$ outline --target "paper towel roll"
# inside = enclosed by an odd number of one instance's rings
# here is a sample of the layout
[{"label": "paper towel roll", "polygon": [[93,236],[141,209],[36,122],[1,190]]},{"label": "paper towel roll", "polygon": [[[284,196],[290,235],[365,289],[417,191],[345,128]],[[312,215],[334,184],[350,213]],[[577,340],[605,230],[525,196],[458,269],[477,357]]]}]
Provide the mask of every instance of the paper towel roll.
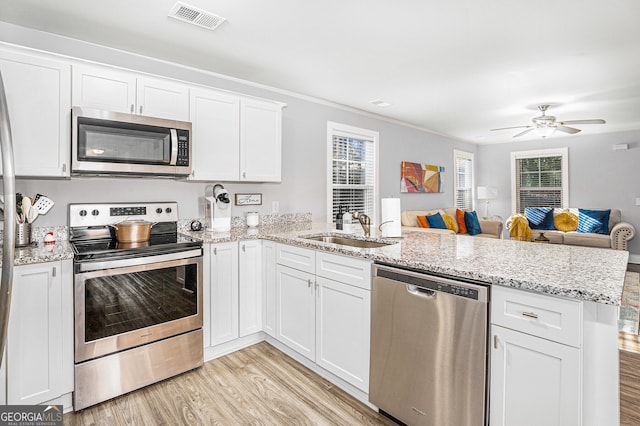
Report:
[{"label": "paper towel roll", "polygon": [[400,198],[381,198],[381,222],[380,229],[383,237],[401,237],[401,213]]}]

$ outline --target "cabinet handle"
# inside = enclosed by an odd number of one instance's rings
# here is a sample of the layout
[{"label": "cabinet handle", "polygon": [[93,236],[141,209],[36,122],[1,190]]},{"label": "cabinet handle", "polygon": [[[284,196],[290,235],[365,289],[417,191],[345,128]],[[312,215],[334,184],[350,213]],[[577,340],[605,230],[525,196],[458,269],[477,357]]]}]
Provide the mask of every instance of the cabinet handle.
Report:
[{"label": "cabinet handle", "polygon": [[63,163],[62,166],[62,172],[65,173],[66,171],[66,163]]},{"label": "cabinet handle", "polygon": [[243,178],[246,178],[246,172],[243,172],[242,175]]},{"label": "cabinet handle", "polygon": [[246,246],[244,243],[242,246],[242,251],[245,252],[246,252]]},{"label": "cabinet handle", "polygon": [[134,104],[132,103],[130,107],[130,113],[133,114],[134,112]]},{"label": "cabinet handle", "polygon": [[319,286],[319,284],[316,280],[315,285],[315,289],[317,290]]},{"label": "cabinet handle", "polygon": [[52,270],[52,277],[56,277],[56,271],[57,273],[56,268],[57,267],[53,267]]},{"label": "cabinet handle", "polygon": [[217,248],[214,248],[214,255],[217,255]]},{"label": "cabinet handle", "polygon": [[522,316],[528,317],[529,318],[538,319],[538,315],[532,312],[522,312]]},{"label": "cabinet handle", "polygon": [[143,111],[143,107],[144,106],[140,105],[139,110],[139,114],[142,115]]},{"label": "cabinet handle", "polygon": [[498,336],[496,335],[494,335],[494,349],[498,349],[499,341]]},{"label": "cabinet handle", "polygon": [[310,279],[308,279],[308,288],[311,288],[312,284],[312,280]]}]

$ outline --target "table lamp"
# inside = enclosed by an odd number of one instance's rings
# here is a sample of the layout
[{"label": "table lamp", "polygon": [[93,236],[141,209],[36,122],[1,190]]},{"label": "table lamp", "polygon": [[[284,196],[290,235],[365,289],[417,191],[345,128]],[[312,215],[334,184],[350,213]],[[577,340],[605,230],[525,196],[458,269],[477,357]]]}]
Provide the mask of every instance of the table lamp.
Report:
[{"label": "table lamp", "polygon": [[489,219],[488,211],[489,205],[490,200],[498,199],[497,198],[498,193],[497,188],[492,187],[480,186],[477,189],[477,200],[485,200],[486,204],[485,205],[485,213],[483,219]]}]

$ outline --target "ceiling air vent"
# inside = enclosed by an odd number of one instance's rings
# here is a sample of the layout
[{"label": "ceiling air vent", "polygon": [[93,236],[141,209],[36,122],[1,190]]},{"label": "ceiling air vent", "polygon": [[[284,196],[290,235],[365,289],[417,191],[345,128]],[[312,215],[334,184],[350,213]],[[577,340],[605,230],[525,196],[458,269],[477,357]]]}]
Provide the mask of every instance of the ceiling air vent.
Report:
[{"label": "ceiling air vent", "polygon": [[219,26],[227,20],[227,19],[198,8],[181,2],[177,2],[170,11],[168,15],[170,17],[205,28],[212,30],[216,29]]}]

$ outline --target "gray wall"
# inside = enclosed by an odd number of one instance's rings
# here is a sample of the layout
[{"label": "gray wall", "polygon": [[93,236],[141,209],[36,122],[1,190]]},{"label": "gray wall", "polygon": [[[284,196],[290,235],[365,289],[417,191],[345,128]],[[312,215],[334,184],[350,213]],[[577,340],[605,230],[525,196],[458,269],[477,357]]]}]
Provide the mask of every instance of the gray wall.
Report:
[{"label": "gray wall", "polygon": [[[575,135],[568,137],[558,137],[545,140],[520,141],[506,144],[488,145],[479,146],[477,152],[477,185],[492,186],[498,189],[498,199],[490,202],[490,215],[498,214],[506,220],[512,213],[511,200],[511,189],[510,152],[563,147],[568,147],[569,173],[569,206],[579,208],[619,208],[622,212],[622,219],[633,224],[640,233],[640,206],[635,205],[636,197],[640,197],[640,130],[608,134],[592,135]],[[630,242],[629,251],[635,261],[640,261],[640,235]],[[624,151],[615,151],[612,146],[623,143],[628,144],[630,149]]]},{"label": "gray wall", "polygon": [[[314,220],[326,220],[326,132],[327,120],[376,131],[380,133],[379,162],[380,197],[400,196],[400,162],[404,160],[445,166],[445,194],[402,194],[401,199],[403,209],[418,209],[451,206],[453,202],[453,148],[476,152],[476,145],[457,141],[324,102],[318,102],[299,96],[292,96],[282,91],[274,91],[181,66],[158,61],[0,22],[0,41],[64,55],[151,73],[288,103],[283,112],[282,171],[282,183],[272,184],[224,183],[229,192],[259,192],[263,194],[263,205],[259,207],[233,207],[232,215],[241,215],[247,211],[255,210],[270,214],[272,201],[279,201],[280,212],[312,212]],[[67,204],[83,202],[134,201],[179,201],[180,218],[190,218],[202,215],[198,199],[203,196],[206,183],[180,182],[159,179],[93,178],[74,178],[67,180],[19,179],[16,184],[18,191],[27,194],[44,193],[57,203],[48,214],[38,219],[34,226],[63,225],[67,223]],[[215,158],[211,158],[211,167],[215,167]]]}]

